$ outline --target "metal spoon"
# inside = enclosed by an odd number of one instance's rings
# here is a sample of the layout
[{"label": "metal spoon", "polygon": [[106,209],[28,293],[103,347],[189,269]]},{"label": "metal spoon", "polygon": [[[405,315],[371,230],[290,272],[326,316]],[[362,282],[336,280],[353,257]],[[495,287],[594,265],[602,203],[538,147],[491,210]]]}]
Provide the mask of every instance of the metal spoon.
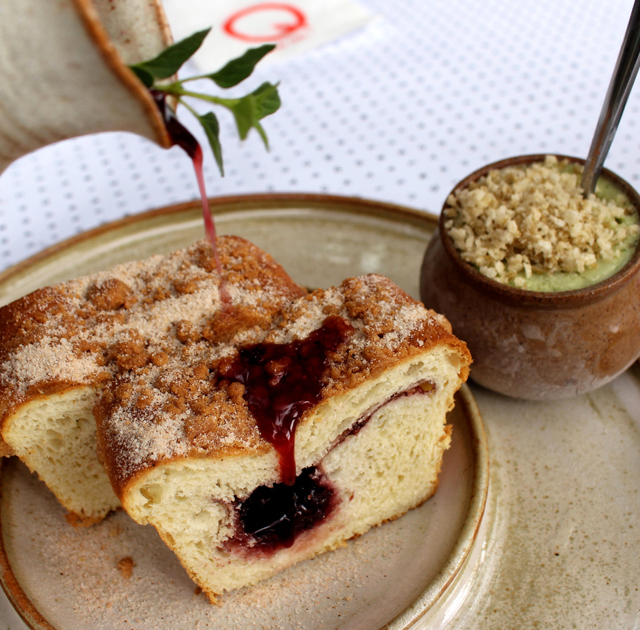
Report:
[{"label": "metal spoon", "polygon": [[629,22],[611,81],[603,105],[584,169],[581,184],[586,198],[593,193],[611,144],[614,137],[630,92],[640,65],[640,0],[635,0]]}]

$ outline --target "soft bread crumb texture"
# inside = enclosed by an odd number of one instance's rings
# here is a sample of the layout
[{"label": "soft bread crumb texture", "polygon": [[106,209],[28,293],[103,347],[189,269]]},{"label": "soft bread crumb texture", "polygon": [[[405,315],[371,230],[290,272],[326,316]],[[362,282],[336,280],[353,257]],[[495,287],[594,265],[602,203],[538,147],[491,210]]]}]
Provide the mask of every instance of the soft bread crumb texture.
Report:
[{"label": "soft bread crumb texture", "polygon": [[[250,329],[237,319],[228,321],[218,343],[205,341],[199,328],[185,339],[183,351],[171,356],[163,366],[151,365],[123,372],[101,390],[95,409],[101,454],[111,480],[128,513],[139,523],[152,523],[192,577],[211,598],[224,591],[257,582],[298,561],[336,547],[382,522],[395,518],[423,502],[435,492],[443,453],[450,441],[445,415],[452,406],[454,394],[467,377],[470,357],[465,345],[452,335],[445,319],[424,308],[384,277],[373,275],[345,280],[340,287],[316,291],[285,306],[267,329]],[[244,553],[224,545],[236,533],[232,502],[248,497],[255,488],[280,482],[280,470],[275,449],[262,438],[239,388],[227,382],[221,373],[242,344],[265,342],[285,343],[304,338],[321,326],[326,316],[341,316],[355,328],[352,336],[328,359],[320,403],[305,413],[296,431],[295,450],[297,470],[317,465],[337,490],[339,505],[333,516],[298,537],[292,547],[271,553]],[[428,383],[427,394],[395,397],[421,383]],[[348,429],[371,415],[366,424],[353,435]]]},{"label": "soft bread crumb texture", "polygon": [[[262,462],[239,458],[226,464],[228,472],[209,460],[194,460],[157,469],[138,487],[146,502],[138,508],[138,517],[156,526],[162,538],[176,554],[194,581],[213,599],[225,591],[257,583],[298,562],[344,545],[347,540],[366,533],[370,528],[399,517],[431,497],[436,492],[443,453],[450,445],[449,429],[443,423],[446,393],[438,400],[426,402],[421,395],[400,398],[381,408],[356,435],[350,436],[331,449],[320,462],[323,473],[339,494],[339,504],[334,516],[299,536],[292,547],[270,554],[231,552],[223,543],[235,534],[230,500],[219,498],[231,490],[245,491],[248,479],[258,477]],[[222,475],[237,478],[226,490],[219,481]]]},{"label": "soft bread crumb texture", "polygon": [[637,215],[623,194],[616,200],[599,199],[595,194],[584,200],[580,182],[582,167],[547,155],[545,161],[524,167],[516,166],[493,171],[450,195],[444,212],[446,217],[445,227],[464,260],[474,265],[489,278],[523,288],[532,274],[551,274],[559,272],[579,273],[596,266],[597,262],[615,260],[640,232]]},{"label": "soft bread crumb texture", "polygon": [[71,521],[75,525],[87,524],[93,519],[101,517],[120,506],[120,502],[113,491],[106,473],[96,456],[96,425],[93,414],[95,391],[93,387],[81,386],[55,395],[38,397],[20,406],[11,419],[11,429],[8,436],[23,460],[42,480],[54,480],[49,486],[59,500],[74,516]]},{"label": "soft bread crumb texture", "polygon": [[[165,364],[170,356],[180,355],[193,328],[209,338],[218,334],[216,314],[220,309],[220,279],[216,271],[211,247],[204,241],[184,250],[118,266],[100,273],[39,290],[0,309],[0,414],[3,454],[16,454],[42,478],[66,508],[86,523],[101,518],[120,504],[96,455],[95,424],[92,407],[96,391],[122,371]],[[269,255],[239,237],[220,237],[219,248],[227,288],[234,306],[234,314],[248,328],[268,325],[274,313],[306,291],[294,283]]]}]

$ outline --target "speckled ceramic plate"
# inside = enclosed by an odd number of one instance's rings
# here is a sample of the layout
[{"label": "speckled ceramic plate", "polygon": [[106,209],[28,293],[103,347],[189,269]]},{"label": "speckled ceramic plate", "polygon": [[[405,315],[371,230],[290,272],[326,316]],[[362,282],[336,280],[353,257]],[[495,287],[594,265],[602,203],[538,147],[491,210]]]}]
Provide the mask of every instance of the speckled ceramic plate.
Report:
[{"label": "speckled ceramic plate", "polygon": [[[324,629],[363,630],[441,627],[460,610],[482,562],[489,519],[483,519],[489,483],[487,447],[482,422],[470,390],[464,386],[450,420],[454,426],[453,447],[446,453],[437,496],[401,519],[375,529],[341,549],[300,564],[255,587],[223,596],[221,606],[211,606],[195,589],[173,554],[162,544],[152,528],[135,525],[122,511],[93,527],[76,531],[65,522],[63,511],[44,486],[17,461],[9,461],[2,473],[1,532],[2,585],[15,611],[3,600],[0,616],[6,627],[65,630],[142,629]],[[372,272],[384,273],[417,298],[420,260],[436,224],[435,217],[406,209],[355,199],[300,195],[275,195],[214,200],[219,232],[241,234],[275,256],[296,281],[311,287],[332,285],[349,276]],[[190,244],[202,236],[200,210],[194,203],[133,217],[72,239],[0,275],[0,303],[5,303],[43,285]],[[130,577],[117,566],[122,557],[134,560]]]}]

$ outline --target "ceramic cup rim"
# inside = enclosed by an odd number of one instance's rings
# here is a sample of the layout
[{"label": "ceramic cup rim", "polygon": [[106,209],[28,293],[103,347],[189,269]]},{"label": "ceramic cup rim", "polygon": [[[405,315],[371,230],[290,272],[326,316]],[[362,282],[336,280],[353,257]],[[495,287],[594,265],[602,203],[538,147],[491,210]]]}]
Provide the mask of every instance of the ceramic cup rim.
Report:
[{"label": "ceramic cup rim", "polygon": [[[462,259],[444,225],[446,220],[445,210],[448,206],[448,201],[444,202],[439,221],[439,234],[447,255],[466,279],[481,291],[506,303],[519,304],[544,308],[569,308],[597,301],[615,292],[630,281],[640,270],[640,240],[632,257],[623,268],[611,276],[597,283],[579,289],[567,291],[535,291],[518,288],[498,282],[484,275],[469,263]],[[492,170],[497,170],[512,166],[518,166],[544,161],[548,154],[530,154],[503,159],[486,165],[478,169],[459,182],[447,196],[447,201],[451,194],[467,186]],[[626,194],[640,216],[640,194],[625,180],[608,169],[603,169],[601,175],[606,177]],[[551,154],[559,159],[584,165],[585,159],[557,154]]]}]

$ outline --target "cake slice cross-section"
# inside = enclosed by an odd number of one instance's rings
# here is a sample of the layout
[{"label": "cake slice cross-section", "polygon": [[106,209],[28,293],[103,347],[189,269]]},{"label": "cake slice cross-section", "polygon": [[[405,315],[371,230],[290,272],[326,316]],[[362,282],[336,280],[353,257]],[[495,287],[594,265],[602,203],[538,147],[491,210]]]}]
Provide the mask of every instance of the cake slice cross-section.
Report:
[{"label": "cake slice cross-section", "polygon": [[[1,455],[16,454],[45,481],[76,522],[87,524],[98,521],[121,505],[96,454],[96,429],[93,411],[96,392],[121,372],[160,366],[181,351],[195,328],[207,338],[217,334],[212,320],[221,303],[220,281],[211,246],[204,240],[184,250],[118,266],[99,273],[40,289],[0,309],[0,401]],[[269,255],[242,238],[225,236],[217,239],[227,292],[250,335],[252,330],[269,329],[273,317],[292,300],[306,294]]]},{"label": "cake slice cross-section", "polygon": [[346,541],[423,503],[436,492],[443,455],[451,440],[445,416],[454,404],[454,395],[468,375],[471,358],[465,344],[453,336],[447,320],[422,306],[383,276],[372,275],[345,280],[340,287],[314,291],[285,305],[266,327],[246,327],[235,305],[221,306],[209,326],[216,334],[207,339],[205,327],[197,327],[167,354],[167,362],[123,370],[101,389],[95,406],[99,451],[114,489],[126,510],[138,523],[153,524],[194,580],[212,600],[223,592],[258,582],[297,562],[343,545]]}]

